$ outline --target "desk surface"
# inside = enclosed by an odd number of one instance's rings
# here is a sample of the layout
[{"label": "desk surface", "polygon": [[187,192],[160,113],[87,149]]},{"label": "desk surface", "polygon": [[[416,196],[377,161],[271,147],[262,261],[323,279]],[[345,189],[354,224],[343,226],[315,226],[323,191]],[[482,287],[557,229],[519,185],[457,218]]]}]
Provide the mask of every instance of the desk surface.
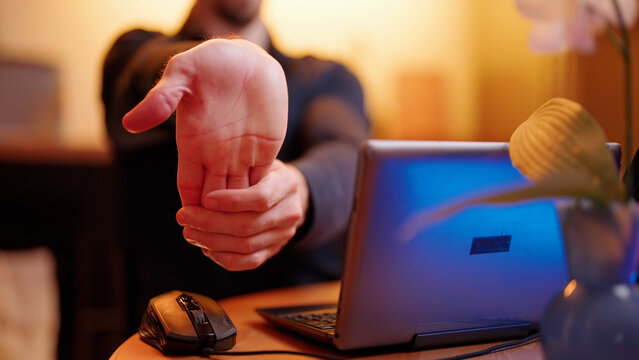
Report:
[{"label": "desk surface", "polygon": [[[347,358],[368,359],[435,359],[457,355],[484,349],[495,343],[483,344],[401,353],[372,353],[368,352],[348,353],[340,352],[327,346],[272,327],[255,312],[255,307],[269,307],[302,305],[331,302],[336,302],[339,294],[339,282],[326,283],[273,290],[229,298],[219,301],[235,325],[238,330],[237,342],[231,351],[276,350],[289,350],[324,354]],[[154,348],[142,342],[137,334],[132,336],[121,345],[112,356],[110,360],[169,359],[178,359],[198,360],[203,358],[194,356],[178,357],[166,357]],[[540,344],[536,342],[522,347],[485,356],[481,359],[513,359],[522,360],[535,359],[542,360],[543,356]],[[309,359],[309,357],[284,355],[263,355],[258,358],[273,359]],[[255,359],[255,356],[216,356],[215,359]]]}]

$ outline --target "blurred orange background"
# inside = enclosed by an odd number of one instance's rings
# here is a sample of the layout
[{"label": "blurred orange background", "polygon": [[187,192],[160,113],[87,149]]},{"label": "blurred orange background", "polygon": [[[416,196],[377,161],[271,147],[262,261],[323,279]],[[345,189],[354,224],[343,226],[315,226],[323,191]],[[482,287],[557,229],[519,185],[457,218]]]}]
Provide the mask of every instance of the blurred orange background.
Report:
[{"label": "blurred orange background", "polygon": [[[604,38],[594,55],[537,55],[527,49],[529,22],[517,13],[513,0],[472,1],[468,0],[351,0],[347,1],[265,0],[261,11],[276,44],[292,55],[312,54],[345,62],[361,78],[367,97],[367,108],[375,126],[373,136],[380,138],[482,140],[508,141],[511,132],[550,96],[567,96],[583,103],[603,125],[611,140],[622,141],[621,62]],[[0,58],[48,65],[58,70],[60,94],[59,117],[48,137],[36,140],[64,147],[108,150],[99,95],[102,59],[118,34],[135,27],[143,27],[168,32],[176,31],[190,7],[191,0],[86,1],[68,0],[51,1],[24,0],[0,2]],[[23,136],[15,141],[27,143],[31,140]]]},{"label": "blurred orange background", "polygon": [[[66,0],[0,0],[0,161],[2,209],[0,215],[5,249],[47,246],[55,252],[60,292],[60,359],[106,358],[129,334],[125,334],[125,276],[118,236],[121,194],[111,159],[110,145],[105,128],[100,94],[103,58],[119,34],[137,27],[173,33],[181,26],[193,0],[120,0],[98,1]],[[264,0],[262,15],[278,48],[295,56],[310,54],[343,62],[360,78],[366,95],[366,106],[373,123],[373,137],[397,139],[507,141],[516,127],[550,97],[564,96],[582,103],[602,125],[610,141],[623,142],[622,59],[603,35],[594,54],[535,55],[528,49],[529,22],[517,13],[514,0]],[[633,49],[639,49],[639,27],[633,27]],[[22,301],[15,301],[17,310],[32,312]],[[7,284],[2,284],[4,292],[21,299]],[[44,289],[33,281],[19,284]],[[635,56],[634,68],[639,70],[639,56]],[[639,139],[639,126],[635,126],[635,139]],[[14,318],[23,319],[16,310]]]}]

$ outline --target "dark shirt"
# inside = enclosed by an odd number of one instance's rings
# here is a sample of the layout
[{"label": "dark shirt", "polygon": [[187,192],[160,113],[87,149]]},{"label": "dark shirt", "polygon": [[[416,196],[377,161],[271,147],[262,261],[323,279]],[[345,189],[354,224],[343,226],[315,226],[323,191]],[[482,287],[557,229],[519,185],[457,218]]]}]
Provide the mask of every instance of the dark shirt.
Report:
[{"label": "dark shirt", "polygon": [[176,185],[177,154],[175,140],[175,121],[171,120],[143,134],[129,134],[122,128],[121,121],[123,115],[140,101],[158,79],[169,56],[196,44],[197,40],[177,36],[169,37],[156,32],[133,30],[121,36],[108,53],[104,66],[102,97],[105,107],[107,129],[115,149],[122,178],[122,216],[121,238],[125,258],[131,311],[130,326],[136,326],[149,298],[162,292],[177,289],[195,291],[217,299],[262,289],[336,279],[340,277],[346,228],[350,212],[357,155],[360,143],[369,135],[369,122],[364,110],[362,89],[357,79],[341,64],[312,57],[296,58],[287,57],[271,45],[269,52],[283,67],[288,85],[289,103],[287,134],[278,158],[299,168],[309,184],[310,202],[307,220],[287,246],[258,269],[240,272],[229,272],[202,255],[199,249],[184,241],[174,213],[181,207]]}]

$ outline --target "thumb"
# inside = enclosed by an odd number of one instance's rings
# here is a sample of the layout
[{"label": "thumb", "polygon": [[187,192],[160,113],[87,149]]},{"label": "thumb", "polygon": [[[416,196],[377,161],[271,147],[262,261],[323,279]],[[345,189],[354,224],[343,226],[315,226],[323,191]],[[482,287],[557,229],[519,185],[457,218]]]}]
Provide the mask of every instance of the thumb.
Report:
[{"label": "thumb", "polygon": [[124,116],[122,120],[123,127],[130,132],[137,133],[146,131],[166,121],[176,109],[185,91],[188,91],[184,85],[185,81],[179,76],[170,76],[167,71],[160,80],[147,94],[145,98]]}]

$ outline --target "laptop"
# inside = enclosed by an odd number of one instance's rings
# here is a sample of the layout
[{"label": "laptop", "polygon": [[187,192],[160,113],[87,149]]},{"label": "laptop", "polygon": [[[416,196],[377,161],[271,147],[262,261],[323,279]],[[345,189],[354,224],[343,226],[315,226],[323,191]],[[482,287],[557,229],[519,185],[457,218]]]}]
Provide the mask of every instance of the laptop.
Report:
[{"label": "laptop", "polygon": [[426,226],[409,241],[402,239],[398,230],[414,214],[485,193],[523,185],[529,182],[511,165],[507,143],[369,140],[363,143],[360,154],[339,300],[338,304],[278,308],[256,309],[260,315],[275,325],[346,350],[406,344],[414,349],[522,337],[534,331],[549,301],[568,283],[568,275],[559,223],[554,205],[550,200],[538,200],[506,205],[483,204],[470,207]]}]

